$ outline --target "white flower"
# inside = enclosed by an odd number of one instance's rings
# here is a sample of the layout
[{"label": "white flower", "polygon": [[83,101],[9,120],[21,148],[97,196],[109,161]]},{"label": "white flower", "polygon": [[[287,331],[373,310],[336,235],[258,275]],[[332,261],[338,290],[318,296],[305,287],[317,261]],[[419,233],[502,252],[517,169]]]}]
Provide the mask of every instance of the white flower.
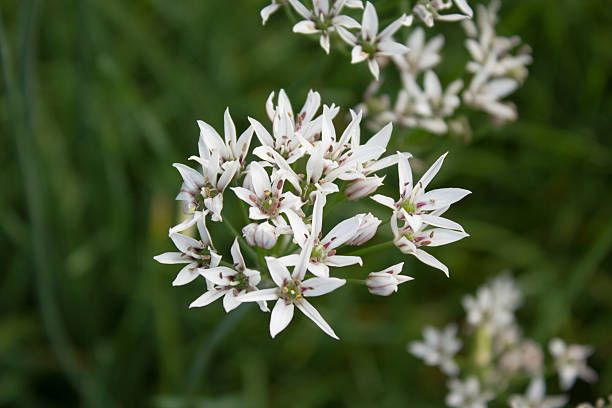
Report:
[{"label": "white flower", "polygon": [[[222,266],[199,271],[207,280],[207,291],[191,303],[189,307],[202,307],[207,305],[222,297],[225,311],[228,312],[239,306],[241,302],[237,298],[246,293],[256,290],[261,278],[258,271],[246,268],[244,260],[242,256],[238,242],[238,238],[236,238],[231,248],[231,252],[234,262],[233,268]],[[265,301],[260,301],[259,306],[262,311],[268,311]]]},{"label": "white flower", "polygon": [[263,8],[260,12],[260,13],[262,20],[262,25],[265,25],[271,14],[272,14],[278,10],[282,5],[280,2],[284,0],[272,0],[271,4]]},{"label": "white flower", "polygon": [[358,246],[363,244],[373,238],[376,233],[381,220],[374,216],[370,213],[366,214],[359,214],[356,216],[359,220],[359,225],[355,233],[345,244],[351,246]]},{"label": "white flower", "polygon": [[409,352],[418,357],[424,360],[427,365],[434,366],[439,366],[442,372],[450,376],[456,376],[459,372],[459,367],[453,358],[462,347],[462,343],[457,337],[457,325],[451,324],[442,330],[438,330],[430,326],[426,326],[423,330],[423,334],[424,342],[413,342],[409,343],[408,348]]},{"label": "white flower", "polygon": [[[439,171],[447,154],[442,155],[427,171],[417,183],[413,185],[412,172],[407,158],[398,152],[399,200],[395,202],[392,198],[377,194],[370,198],[390,208],[395,212],[402,210],[406,213],[419,216],[424,223],[442,228],[464,231],[460,225],[450,220],[439,216],[441,212],[445,211],[449,206],[465,197],[470,191],[458,188],[449,188],[435,189],[425,193],[425,190],[433,178]],[[401,219],[404,213],[399,213]]]},{"label": "white flower", "polygon": [[200,120],[197,121],[200,129],[199,150],[201,159],[205,160],[209,160],[213,152],[218,152],[222,164],[229,161],[236,161],[243,167],[245,159],[248,153],[253,133],[252,126],[246,129],[237,140],[236,128],[230,115],[228,107],[224,114],[224,130],[225,140],[223,140],[213,127]]},{"label": "white flower", "polygon": [[347,198],[352,201],[356,201],[360,199],[368,196],[375,192],[383,183],[385,177],[372,176],[352,181],[346,188],[345,193]]},{"label": "white flower", "polygon": [[334,32],[339,28],[350,29],[360,28],[360,24],[352,18],[348,16],[340,14],[344,6],[361,6],[358,8],[363,8],[361,2],[348,2],[345,0],[336,0],[330,8],[329,0],[313,0],[313,11],[309,10],[298,0],[288,0],[294,8],[304,19],[293,26],[293,31],[297,33],[308,34],[320,34],[320,45],[328,55],[330,48],[330,34]]},{"label": "white flower", "polygon": [[[428,27],[432,27],[434,24],[434,20],[447,21],[457,21],[472,18],[473,12],[468,3],[464,0],[420,0],[418,4],[414,6],[413,13],[425,23]],[[453,1],[462,13],[460,14],[451,14],[443,15],[439,14],[439,11],[448,9],[453,6]]]},{"label": "white flower", "polygon": [[451,407],[466,408],[486,408],[488,402],[494,398],[494,396],[491,392],[482,390],[479,382],[476,377],[468,377],[465,381],[461,381],[455,378],[451,379],[448,383],[448,387],[450,388],[450,392],[446,397],[446,404]]},{"label": "white flower", "polygon": [[205,224],[205,219],[202,217],[197,220],[197,225],[200,237],[199,242],[193,238],[183,234],[175,233],[170,234],[171,239],[180,252],[168,252],[154,257],[155,260],[164,264],[187,264],[178,274],[172,283],[173,286],[179,286],[189,283],[198,277],[200,269],[213,268],[218,267],[222,257],[215,252],[210,236]]},{"label": "white flower", "polygon": [[269,223],[265,222],[258,225],[254,235],[255,243],[258,247],[263,248],[268,250],[272,248],[277,244],[278,236],[276,228]]},{"label": "white flower", "polygon": [[388,296],[395,292],[397,292],[399,284],[409,281],[414,279],[414,278],[400,274],[403,266],[403,262],[398,264],[397,264],[378,272],[371,272],[366,279],[366,286],[371,294],[381,296]]},{"label": "white flower", "polygon": [[555,367],[559,376],[560,381],[560,385],[563,390],[567,390],[571,388],[578,377],[588,382],[594,382],[597,378],[597,373],[591,368],[587,366],[586,360],[593,352],[592,347],[574,344],[568,346],[562,339],[556,338],[549,341],[549,350],[555,361]]},{"label": "white flower", "polygon": [[293,317],[295,307],[302,311],[305,315],[318,325],[324,332],[335,339],[339,339],[334,331],[318,312],[305,298],[323,295],[332,291],[345,284],[346,280],[335,278],[314,278],[303,280],[306,272],[309,255],[312,249],[313,240],[309,238],[309,243],[303,248],[299,256],[299,260],[291,275],[286,267],[278,258],[266,257],[266,262],[271,276],[277,287],[255,291],[241,296],[240,302],[277,300],[272,312],[270,322],[270,333],[273,338],[289,324]]},{"label": "white flower", "polygon": [[265,169],[257,162],[253,162],[249,165],[248,176],[245,180],[245,185],[249,188],[241,187],[233,187],[231,188],[238,198],[244,201],[250,205],[249,212],[249,218],[256,220],[268,220],[282,222],[279,218],[280,214],[299,209],[302,204],[300,198],[288,191],[283,193],[283,188],[286,177],[283,171],[274,171],[271,180]]},{"label": "white flower", "polygon": [[566,396],[561,395],[546,397],[546,387],[544,379],[542,376],[537,376],[532,379],[529,385],[525,395],[514,395],[510,397],[509,402],[512,408],[559,408],[563,407],[567,404],[568,400]]},{"label": "white flower", "polygon": [[[418,260],[428,265],[443,271],[448,278],[449,274],[448,267],[433,256],[420,248],[425,246],[432,247],[439,246],[454,242],[468,236],[466,232],[443,228],[428,228],[422,216],[409,214],[402,208],[399,213],[404,221],[404,225],[401,228],[398,224],[398,212],[393,212],[390,223],[394,238],[394,245],[401,251],[406,254],[414,255]],[[435,211],[430,217],[437,217]]]},{"label": "white flower", "polygon": [[[329,277],[329,267],[341,267],[356,264],[362,265],[361,257],[336,255],[336,248],[344,244],[354,236],[360,225],[360,218],[356,215],[337,224],[324,238],[319,238],[322,230],[323,210],[326,200],[323,194],[317,191],[313,210],[312,223],[309,229],[301,218],[294,213],[287,213],[288,218],[293,232],[295,242],[303,248],[312,244],[306,266],[309,271],[319,277]],[[301,255],[293,254],[279,259],[286,266],[299,264]]]},{"label": "white flower", "polygon": [[440,50],[444,43],[444,36],[440,34],[425,42],[425,30],[421,27],[417,27],[410,34],[405,44],[410,51],[402,55],[393,55],[392,59],[401,71],[399,72],[406,72],[414,76],[437,65],[441,61]]},{"label": "white flower", "polygon": [[394,41],[393,36],[396,31],[403,25],[408,24],[407,16],[403,15],[379,33],[379,22],[375,7],[368,1],[364,10],[361,26],[361,37],[358,39],[351,33],[345,30],[338,30],[345,41],[353,46],[351,63],[355,64],[367,60],[368,66],[373,76],[378,80],[380,68],[376,59],[377,56],[385,56],[400,55],[408,52],[408,48],[402,44]]},{"label": "white flower", "polygon": [[511,102],[503,102],[500,100],[512,93],[517,89],[519,84],[515,79],[507,78],[491,79],[489,71],[483,70],[477,74],[471,82],[468,89],[462,95],[464,102],[468,105],[475,108],[480,109],[490,114],[492,117],[501,122],[514,121],[517,117],[516,107]]},{"label": "white flower", "polygon": [[521,293],[516,287],[514,280],[509,274],[504,274],[496,278],[491,282],[479,288],[475,297],[468,295],[463,298],[463,305],[466,311],[468,323],[474,326],[480,326],[484,327],[492,334],[502,333],[507,328],[512,326],[515,320],[514,313],[521,303]]}]

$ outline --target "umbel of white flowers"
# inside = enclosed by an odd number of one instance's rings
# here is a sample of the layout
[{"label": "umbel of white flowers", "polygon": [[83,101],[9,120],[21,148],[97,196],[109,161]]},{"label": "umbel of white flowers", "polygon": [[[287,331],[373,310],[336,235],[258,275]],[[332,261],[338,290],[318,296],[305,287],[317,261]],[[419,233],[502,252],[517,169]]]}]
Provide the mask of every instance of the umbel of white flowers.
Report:
[{"label": "umbel of white flowers", "polygon": [[[522,302],[522,295],[511,275],[503,273],[478,289],[475,296],[468,295],[463,298],[467,324],[466,343],[473,345],[471,352],[456,359],[464,342],[458,338],[458,325],[452,324],[441,330],[428,326],[423,329],[424,341],[414,341],[408,344],[407,350],[430,366],[436,366],[450,378],[448,382],[449,392],[446,398],[446,404],[451,407],[483,408],[490,401],[512,392],[507,402],[512,408],[559,408],[567,405],[568,399],[565,395],[546,396],[546,386],[544,353],[541,346],[533,340],[524,337],[514,314]],[[554,368],[558,376],[561,390],[568,391],[578,378],[590,382],[597,380],[597,373],[588,366],[586,360],[593,352],[591,347],[580,345],[569,345],[556,337],[549,342],[549,350],[554,360]],[[514,392],[513,384],[520,384],[525,377],[532,379],[522,395]],[[473,375],[465,376],[466,372]]]},{"label": "umbel of white flowers", "polygon": [[[254,118],[249,118],[250,126],[239,135],[228,109],[225,113],[223,138],[214,128],[199,120],[198,155],[189,157],[199,166],[195,168],[174,163],[183,180],[177,200],[181,201],[186,219],[170,230],[170,237],[179,250],[154,257],[161,263],[185,265],[172,284],[182,285],[195,281],[201,282],[207,290],[189,306],[203,307],[222,297],[225,310],[229,312],[244,302],[258,302],[261,311],[269,311],[267,301],[275,301],[270,320],[270,331],[272,338],[287,326],[296,307],[317,324],[328,335],[337,338],[333,330],[307,299],[332,292],[347,282],[332,276],[337,268],[363,264],[360,255],[376,249],[375,245],[348,252],[351,248],[363,246],[376,237],[381,220],[370,213],[351,214],[335,226],[325,225],[324,218],[325,209],[341,203],[343,197],[354,201],[369,197],[391,209],[389,226],[393,232],[391,245],[448,275],[448,267],[422,249],[451,243],[468,236],[459,224],[441,216],[451,205],[469,194],[467,190],[456,188],[427,189],[447,154],[442,155],[417,183],[413,183],[408,153],[400,152],[385,155],[392,134],[392,124],[387,125],[366,141],[362,143],[360,125],[362,114],[351,111],[351,121],[343,131],[336,131],[332,121],[339,111],[334,104],[321,107],[320,94],[311,90],[302,109],[296,115],[285,92],[281,90],[276,99],[273,91],[265,104],[271,124],[271,130]],[[403,262],[379,272],[372,272],[364,282],[372,294],[386,296],[396,292],[399,284],[413,279],[401,274]],[[241,225],[242,236],[236,237],[231,249],[231,263],[215,247],[206,225],[207,220],[223,223],[234,234],[234,225]],[[385,178],[376,173],[395,164],[398,168],[400,184],[398,200],[374,194]],[[247,209],[231,217],[223,216],[223,205],[228,193]],[[192,225],[197,225],[199,240],[185,233]],[[254,135],[260,145],[251,150]]]}]

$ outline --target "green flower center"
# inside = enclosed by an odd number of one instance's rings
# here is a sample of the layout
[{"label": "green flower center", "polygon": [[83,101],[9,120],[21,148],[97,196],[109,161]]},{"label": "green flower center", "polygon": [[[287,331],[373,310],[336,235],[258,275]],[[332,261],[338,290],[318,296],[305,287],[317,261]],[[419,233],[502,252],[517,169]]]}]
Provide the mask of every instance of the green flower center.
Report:
[{"label": "green flower center", "polygon": [[301,284],[292,280],[285,283],[281,290],[281,297],[287,300],[291,301],[300,300],[303,298]]}]

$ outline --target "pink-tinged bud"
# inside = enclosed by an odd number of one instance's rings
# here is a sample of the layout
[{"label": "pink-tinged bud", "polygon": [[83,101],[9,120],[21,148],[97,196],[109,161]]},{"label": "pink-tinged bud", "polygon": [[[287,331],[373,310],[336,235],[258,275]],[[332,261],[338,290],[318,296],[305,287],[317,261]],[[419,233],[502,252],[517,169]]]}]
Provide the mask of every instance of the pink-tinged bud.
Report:
[{"label": "pink-tinged bud", "polygon": [[374,272],[369,274],[366,280],[366,284],[370,293],[374,295],[383,296],[388,296],[397,291],[398,289],[398,285],[413,279],[414,278],[402,275],[399,275],[403,266],[403,262],[379,272]]},{"label": "pink-tinged bud", "polygon": [[256,245],[260,247],[268,250],[272,248],[276,245],[278,237],[276,230],[276,228],[267,222],[257,225],[255,233],[255,241]]},{"label": "pink-tinged bud", "polygon": [[348,199],[352,201],[356,201],[360,199],[368,196],[376,191],[383,183],[384,177],[373,176],[362,179],[358,179],[350,183],[347,188],[345,192]]},{"label": "pink-tinged bud", "polygon": [[244,238],[249,246],[254,246],[256,245],[255,238],[255,233],[257,229],[258,225],[257,223],[251,223],[242,228],[242,233]]},{"label": "pink-tinged bud", "polygon": [[373,238],[376,233],[379,226],[382,221],[370,213],[367,214],[359,214],[356,216],[360,219],[360,224],[352,238],[350,238],[345,244],[352,246],[358,246],[363,244]]}]

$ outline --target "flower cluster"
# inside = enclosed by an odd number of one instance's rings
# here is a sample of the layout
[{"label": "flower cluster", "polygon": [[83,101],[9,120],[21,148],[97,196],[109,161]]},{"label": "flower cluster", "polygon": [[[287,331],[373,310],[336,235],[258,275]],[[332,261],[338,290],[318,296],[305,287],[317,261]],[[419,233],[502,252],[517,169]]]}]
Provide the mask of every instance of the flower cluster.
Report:
[{"label": "flower cluster", "polygon": [[[526,67],[532,60],[528,46],[521,47],[515,56],[511,51],[521,44],[519,36],[505,37],[497,35],[495,29],[500,2],[493,0],[489,6],[478,5],[477,22],[464,18],[471,15],[471,9],[462,15],[452,15],[455,20],[463,20],[462,24],[468,37],[464,43],[472,59],[466,64],[464,74],[451,82],[444,88],[434,69],[442,61],[441,50],[444,43],[443,35],[439,34],[427,40],[424,28],[418,27],[411,32],[405,44],[410,50],[404,54],[391,56],[391,60],[399,72],[402,86],[392,107],[390,95],[375,96],[381,84],[373,83],[365,94],[365,104],[371,117],[370,126],[376,128],[390,121],[406,128],[419,128],[435,134],[445,134],[449,132],[469,135],[469,125],[466,118],[455,114],[461,103],[470,108],[487,112],[495,122],[500,123],[516,120],[517,114],[513,104],[501,100],[515,91],[528,75]],[[435,13],[438,9],[433,4],[442,4],[450,6],[451,2],[431,1],[428,6],[430,13],[421,13],[427,26],[432,26]],[[464,90],[464,76],[472,77]],[[414,7],[424,11],[426,6],[420,4]],[[448,20],[451,16],[439,16],[440,20]]]},{"label": "flower cluster", "polygon": [[[552,339],[548,346],[553,361],[547,368],[542,347],[534,341],[523,336],[514,314],[521,303],[522,295],[511,276],[506,272],[478,289],[476,296],[465,296],[463,300],[469,330],[464,342],[457,337],[457,326],[452,324],[441,330],[428,326],[423,329],[424,341],[414,341],[408,344],[408,351],[431,366],[438,366],[443,373],[450,377],[448,382],[449,392],[446,398],[446,404],[451,407],[485,408],[488,402],[500,398],[507,393],[511,395],[507,403],[513,408],[556,408],[565,406],[569,399],[563,395],[547,396],[545,378],[546,372],[557,371],[560,389],[567,392],[579,378],[592,383],[597,377],[595,371],[587,366],[586,359],[592,352],[591,347],[579,345],[568,345],[560,339]],[[520,384],[523,378],[530,379],[524,394],[512,394],[514,385]],[[465,342],[473,345],[471,354],[467,354],[460,359],[456,358]]]},{"label": "flower cluster", "polygon": [[[212,126],[200,121],[199,155],[190,157],[198,168],[174,163],[183,180],[177,200],[181,201],[187,219],[171,229],[169,235],[179,252],[170,252],[154,257],[161,263],[186,264],[172,284],[183,285],[200,278],[207,289],[190,307],[203,307],[222,297],[225,310],[229,312],[244,302],[257,302],[262,311],[268,311],[267,301],[275,301],[269,325],[272,338],[287,326],[297,308],[317,324],[328,335],[337,338],[333,330],[307,299],[329,293],[345,284],[346,280],[331,276],[337,268],[364,264],[360,255],[377,246],[349,251],[368,242],[376,236],[381,220],[370,213],[354,214],[330,228],[324,222],[324,213],[344,199],[355,201],[368,197],[391,208],[390,224],[394,238],[389,243],[448,274],[448,268],[422,249],[449,243],[467,236],[460,225],[441,216],[450,205],[468,194],[467,190],[452,188],[425,190],[442,165],[445,154],[425,173],[419,182],[413,184],[408,152],[386,154],[393,127],[390,123],[366,141],[362,141],[360,126],[363,113],[350,111],[351,119],[345,129],[337,132],[332,121],[340,113],[336,105],[321,105],[320,94],[310,91],[301,110],[296,115],[286,93],[281,89],[276,98],[274,91],[265,103],[272,129],[249,117],[250,126],[239,135],[228,109],[225,113],[223,138]],[[397,285],[412,279],[400,274],[403,262],[379,272],[371,273],[364,282],[372,294],[385,296],[397,291]],[[215,247],[207,228],[207,221],[220,222],[233,232],[235,223],[242,223],[242,235],[236,237],[230,251],[232,259],[229,263]],[[398,167],[400,183],[398,200],[373,193],[384,183],[380,171],[394,165]],[[244,207],[243,217],[226,217],[221,213],[228,194]],[[193,225],[197,226],[199,240],[185,233]],[[242,250],[255,265],[249,268]],[[260,144],[251,150],[255,138]],[[320,10],[328,11],[320,2]]]}]

